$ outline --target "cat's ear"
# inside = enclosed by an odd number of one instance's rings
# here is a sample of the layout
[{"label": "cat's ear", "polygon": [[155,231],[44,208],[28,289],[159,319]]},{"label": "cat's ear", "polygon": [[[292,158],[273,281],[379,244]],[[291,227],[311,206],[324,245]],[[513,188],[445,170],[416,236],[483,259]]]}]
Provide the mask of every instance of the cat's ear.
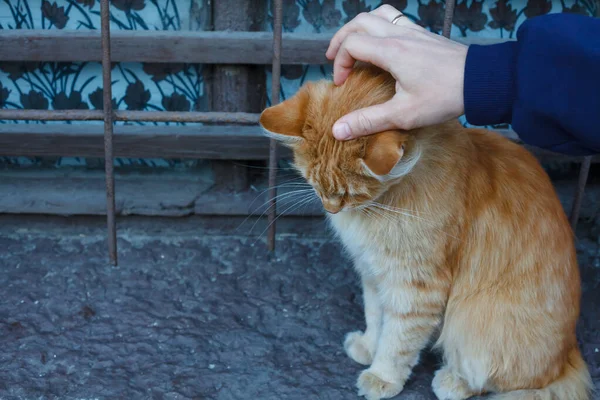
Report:
[{"label": "cat's ear", "polygon": [[367,140],[364,156],[362,160],[364,166],[368,173],[380,179],[392,175],[399,175],[393,172],[404,155],[406,143],[408,139],[408,135],[395,131],[387,131],[370,136]]},{"label": "cat's ear", "polygon": [[307,107],[309,100],[309,93],[308,86],[305,85],[292,97],[277,105],[265,109],[261,115],[259,122],[265,134],[266,135],[286,145],[290,146],[303,141],[302,132],[306,118]]}]

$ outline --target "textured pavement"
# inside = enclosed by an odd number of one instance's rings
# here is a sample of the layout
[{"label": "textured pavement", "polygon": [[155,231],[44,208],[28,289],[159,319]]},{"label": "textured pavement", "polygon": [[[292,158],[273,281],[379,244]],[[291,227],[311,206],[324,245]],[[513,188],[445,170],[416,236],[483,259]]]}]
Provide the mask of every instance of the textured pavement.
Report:
[{"label": "textured pavement", "polygon": [[[248,228],[234,229],[240,221],[183,219],[163,220],[127,219],[119,224],[119,267],[107,265],[104,220],[0,217],[0,336],[0,399],[296,399],[356,399],[354,382],[362,367],[345,357],[341,344],[345,333],[363,327],[360,292],[357,277],[338,246],[325,232],[323,222],[282,222],[277,254],[268,256],[263,242],[247,234]],[[584,282],[583,314],[580,324],[580,339],[596,385],[600,388],[600,271],[597,242],[589,226],[580,227],[578,247]],[[426,354],[399,399],[434,399],[430,386],[432,374],[439,362],[434,354]]]}]

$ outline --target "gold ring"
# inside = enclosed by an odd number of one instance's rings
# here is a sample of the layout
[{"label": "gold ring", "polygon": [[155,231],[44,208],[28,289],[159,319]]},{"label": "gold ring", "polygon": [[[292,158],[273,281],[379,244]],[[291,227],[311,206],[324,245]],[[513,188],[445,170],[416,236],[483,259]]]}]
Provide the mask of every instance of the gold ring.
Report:
[{"label": "gold ring", "polygon": [[396,22],[398,22],[401,18],[405,16],[403,13],[400,13],[399,15],[394,18],[391,22],[392,24],[396,24]]}]

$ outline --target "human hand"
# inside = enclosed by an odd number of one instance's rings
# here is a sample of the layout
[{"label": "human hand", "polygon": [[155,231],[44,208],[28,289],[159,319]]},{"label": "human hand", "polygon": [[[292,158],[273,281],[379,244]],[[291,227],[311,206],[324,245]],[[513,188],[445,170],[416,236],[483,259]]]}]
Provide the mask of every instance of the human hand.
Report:
[{"label": "human hand", "polygon": [[408,130],[444,122],[464,114],[463,90],[465,61],[468,47],[439,35],[432,33],[412,22],[406,17],[401,17],[394,25],[390,22],[401,13],[392,6],[384,5],[368,13],[360,14],[340,29],[334,36],[326,53],[327,58],[334,61],[334,84],[339,85],[343,84],[352,70],[355,61],[364,61],[375,65],[389,72],[396,80],[396,95],[386,103],[355,111],[339,119],[333,126],[333,134],[337,139],[347,140],[391,129]]}]

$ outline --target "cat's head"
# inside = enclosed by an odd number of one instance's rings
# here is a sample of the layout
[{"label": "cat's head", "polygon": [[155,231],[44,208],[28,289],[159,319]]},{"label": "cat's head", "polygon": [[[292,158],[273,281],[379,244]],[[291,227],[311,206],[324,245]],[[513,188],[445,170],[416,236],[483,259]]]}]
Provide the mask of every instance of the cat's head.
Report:
[{"label": "cat's head", "polygon": [[410,171],[418,159],[418,152],[409,133],[398,131],[388,131],[362,138],[342,142],[333,138],[332,127],[336,120],[352,111],[387,101],[394,95],[395,81],[387,74],[373,68],[361,68],[354,71],[342,86],[337,87],[330,81],[311,82],[304,85],[295,96],[264,111],[260,118],[260,123],[266,134],[293,150],[295,167],[313,187],[323,203],[324,208],[331,213],[348,210],[368,204],[386,191],[388,187]]}]

